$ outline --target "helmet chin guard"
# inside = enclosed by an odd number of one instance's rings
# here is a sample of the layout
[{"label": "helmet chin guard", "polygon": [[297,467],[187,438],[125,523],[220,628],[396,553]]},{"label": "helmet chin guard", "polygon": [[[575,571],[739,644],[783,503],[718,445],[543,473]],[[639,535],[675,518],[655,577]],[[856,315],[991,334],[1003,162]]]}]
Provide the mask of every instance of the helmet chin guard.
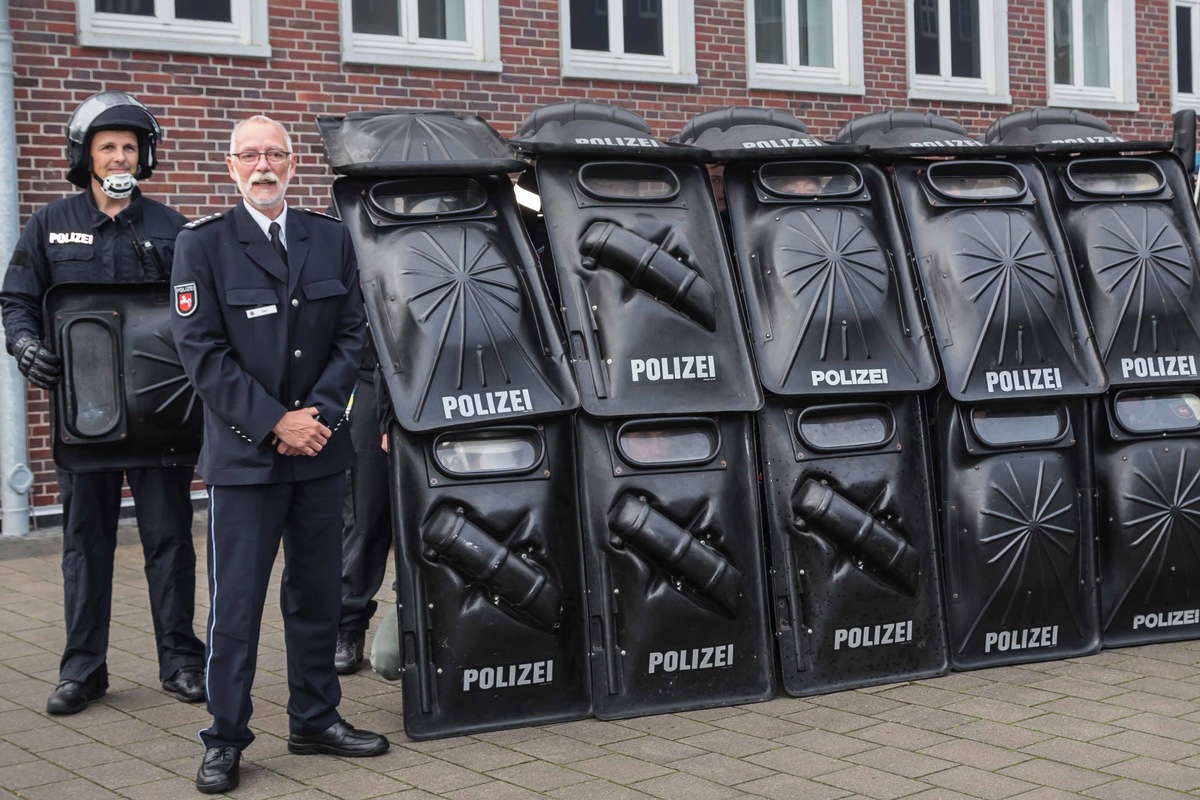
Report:
[{"label": "helmet chin guard", "polygon": [[138,162],[136,174],[131,177],[140,180],[148,179],[157,164],[157,145],[164,134],[153,114],[133,96],[121,91],[104,91],[87,98],[73,113],[66,128],[68,172],[67,179],[80,188],[88,188],[93,172],[89,151],[92,135],[103,130],[126,130],[134,133],[138,140]]},{"label": "helmet chin guard", "polygon": [[102,192],[113,199],[124,199],[129,197],[137,184],[136,178],[130,173],[121,173],[101,178],[93,172],[94,177],[99,181]]}]

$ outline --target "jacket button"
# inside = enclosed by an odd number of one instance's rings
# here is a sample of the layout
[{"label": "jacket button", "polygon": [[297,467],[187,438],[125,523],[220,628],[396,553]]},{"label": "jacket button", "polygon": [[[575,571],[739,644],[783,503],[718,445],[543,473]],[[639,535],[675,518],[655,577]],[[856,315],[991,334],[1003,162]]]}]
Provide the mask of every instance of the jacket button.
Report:
[{"label": "jacket button", "polygon": [[294,407],[296,408],[300,408],[301,404],[301,400],[295,400],[294,403]]},{"label": "jacket button", "polygon": [[296,358],[300,358],[302,356],[302,352],[301,350],[297,350],[293,353]]},{"label": "jacket button", "polygon": [[293,307],[298,307],[299,303],[298,299],[294,298],[290,301]]}]

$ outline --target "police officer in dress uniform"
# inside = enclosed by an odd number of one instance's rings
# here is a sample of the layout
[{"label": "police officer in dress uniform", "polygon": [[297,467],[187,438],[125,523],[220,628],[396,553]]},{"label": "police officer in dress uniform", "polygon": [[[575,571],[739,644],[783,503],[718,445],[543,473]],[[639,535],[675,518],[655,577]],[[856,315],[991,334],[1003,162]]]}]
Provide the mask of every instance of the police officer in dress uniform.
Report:
[{"label": "police officer in dress uniform", "polygon": [[[42,300],[50,287],[64,282],[131,283],[169,279],[175,237],[186,221],[179,213],[142,195],[136,181],[148,178],[157,165],[156,146],[162,132],[154,116],[137,100],[124,92],[108,91],[91,96],[76,109],[67,126],[68,181],[85,190],[43,207],[30,218],[14,251],[0,294],[7,350],[17,358],[20,371],[36,386],[51,390],[61,379],[61,360],[42,340]],[[59,468],[57,475],[63,511],[63,571],[66,642],[57,685],[47,701],[48,714],[74,714],[105,694],[108,684],[106,661],[111,607],[113,564],[123,477],[127,478],[134,497],[138,527],[144,553],[162,687],[184,702],[204,700],[203,645],[194,634],[195,555],[192,541],[191,466],[71,474]]]},{"label": "police officer in dress uniform", "polygon": [[365,318],[352,242],[339,221],[321,214],[288,207],[284,197],[296,163],[287,131],[269,117],[253,116],[236,124],[226,165],[244,200],[228,212],[188,224],[176,243],[173,331],[185,371],[204,403],[205,423],[199,470],[209,487],[210,513],[208,552],[210,604],[207,690],[212,724],[199,734],[206,749],[195,783],[201,793],[225,792],[237,787],[241,752],[255,738],[248,726],[262,612],[272,567],[282,539],[286,563],[281,591],[288,668],[290,752],[372,757],[390,746],[384,736],[354,729],[337,714],[341,694],[333,659],[340,611],[341,512],[346,472],[354,456],[346,416],[365,334]]}]

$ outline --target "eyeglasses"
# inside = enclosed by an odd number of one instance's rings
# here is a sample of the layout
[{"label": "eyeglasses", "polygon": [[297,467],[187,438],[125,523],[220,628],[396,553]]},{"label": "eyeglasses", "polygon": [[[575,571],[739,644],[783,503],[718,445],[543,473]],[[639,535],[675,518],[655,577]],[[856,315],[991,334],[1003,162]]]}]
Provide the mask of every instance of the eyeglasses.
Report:
[{"label": "eyeglasses", "polygon": [[232,157],[237,159],[240,164],[247,166],[252,166],[257,165],[261,157],[265,156],[269,164],[277,166],[284,163],[293,153],[280,150],[270,150],[265,152],[249,151],[244,151],[231,154]]}]

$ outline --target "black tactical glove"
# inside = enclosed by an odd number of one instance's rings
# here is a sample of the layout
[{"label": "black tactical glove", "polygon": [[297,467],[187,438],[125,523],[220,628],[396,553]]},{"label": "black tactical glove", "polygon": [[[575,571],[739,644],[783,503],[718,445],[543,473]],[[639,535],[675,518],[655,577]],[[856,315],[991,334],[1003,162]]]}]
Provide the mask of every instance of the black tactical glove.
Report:
[{"label": "black tactical glove", "polygon": [[18,365],[18,369],[32,384],[43,389],[51,389],[60,381],[62,374],[61,358],[41,345],[41,341],[33,337],[25,337],[15,343],[13,349]]}]

